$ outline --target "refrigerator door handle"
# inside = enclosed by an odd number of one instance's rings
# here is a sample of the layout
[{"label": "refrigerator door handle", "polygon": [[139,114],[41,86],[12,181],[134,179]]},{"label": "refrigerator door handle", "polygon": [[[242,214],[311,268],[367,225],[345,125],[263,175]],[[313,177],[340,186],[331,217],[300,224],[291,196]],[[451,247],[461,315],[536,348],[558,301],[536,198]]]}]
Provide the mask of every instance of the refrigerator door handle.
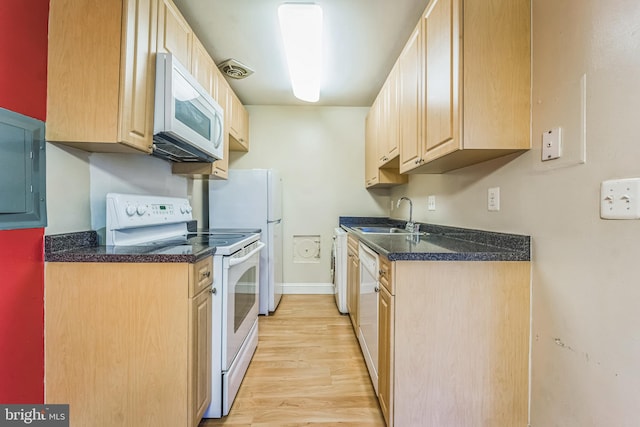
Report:
[{"label": "refrigerator door handle", "polygon": [[272,220],[266,222],[269,224],[276,224],[281,223],[282,220],[280,219],[276,220]]}]

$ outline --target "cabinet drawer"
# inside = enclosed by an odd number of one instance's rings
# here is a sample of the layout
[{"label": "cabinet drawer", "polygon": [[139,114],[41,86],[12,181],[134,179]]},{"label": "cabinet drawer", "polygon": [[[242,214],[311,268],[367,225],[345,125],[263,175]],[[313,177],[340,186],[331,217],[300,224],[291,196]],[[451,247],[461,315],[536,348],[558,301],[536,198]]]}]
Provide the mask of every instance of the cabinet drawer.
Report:
[{"label": "cabinet drawer", "polygon": [[197,295],[213,283],[213,257],[209,256],[201,260],[194,264],[190,276],[189,297],[193,297]]},{"label": "cabinet drawer", "polygon": [[382,286],[384,286],[391,295],[395,294],[394,284],[392,274],[392,264],[387,258],[383,256],[379,256],[379,281]]}]

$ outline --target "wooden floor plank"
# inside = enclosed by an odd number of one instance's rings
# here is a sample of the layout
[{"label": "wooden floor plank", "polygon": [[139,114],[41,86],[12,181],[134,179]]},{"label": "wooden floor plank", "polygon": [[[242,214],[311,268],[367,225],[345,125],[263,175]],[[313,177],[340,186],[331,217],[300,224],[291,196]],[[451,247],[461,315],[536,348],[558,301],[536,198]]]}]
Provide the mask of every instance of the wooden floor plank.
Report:
[{"label": "wooden floor plank", "polygon": [[221,419],[204,419],[198,427],[225,426],[229,427],[250,426],[254,427],[321,426],[345,425],[354,426],[385,426],[384,421],[359,347],[348,317],[338,312],[332,295],[284,295],[275,315],[259,318],[259,342],[258,347],[229,415]]}]

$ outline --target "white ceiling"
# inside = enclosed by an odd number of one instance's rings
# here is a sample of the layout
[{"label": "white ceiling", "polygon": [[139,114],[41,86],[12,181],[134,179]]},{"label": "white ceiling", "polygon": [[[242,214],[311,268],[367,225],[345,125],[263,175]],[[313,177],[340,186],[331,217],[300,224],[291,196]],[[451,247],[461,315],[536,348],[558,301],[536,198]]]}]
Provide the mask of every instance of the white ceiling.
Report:
[{"label": "white ceiling", "polygon": [[312,104],[297,100],[292,94],[277,21],[277,7],[286,0],[173,0],[217,64],[229,58],[234,58],[254,70],[254,74],[242,80],[228,79],[234,91],[245,105],[311,105],[334,106],[370,106],[429,0],[315,0],[323,9],[325,32],[325,67],[319,102]]}]

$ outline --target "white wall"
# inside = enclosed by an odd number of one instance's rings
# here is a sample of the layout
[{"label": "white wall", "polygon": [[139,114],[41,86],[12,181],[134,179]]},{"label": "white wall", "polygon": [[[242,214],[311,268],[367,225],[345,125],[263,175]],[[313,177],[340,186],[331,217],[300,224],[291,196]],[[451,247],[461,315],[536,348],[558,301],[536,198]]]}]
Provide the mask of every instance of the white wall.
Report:
[{"label": "white wall", "polygon": [[89,190],[90,181],[89,176],[89,152],[79,150],[55,144],[46,143],[46,174],[47,226],[44,233],[48,235],[78,231],[91,230]]},{"label": "white wall", "polygon": [[104,235],[106,211],[105,197],[108,192],[117,192],[137,194],[153,194],[177,197],[188,197],[187,178],[172,175],[170,163],[154,157],[142,154],[91,153],[60,145],[47,143],[47,193],[48,225],[45,230],[47,235],[79,231],[96,230]]},{"label": "white wall", "polygon": [[[340,107],[299,107],[247,106],[250,116],[250,151],[246,153],[233,153],[230,157],[230,167],[239,169],[256,168],[271,168],[279,170],[283,178],[284,281],[288,283],[330,283],[330,261],[333,230],[338,224],[338,217],[342,215],[359,215],[386,216],[388,208],[388,191],[369,192],[364,187],[364,121],[368,108]],[[293,247],[292,240],[294,235],[319,235],[321,239],[321,251],[320,262],[316,264],[293,263]]]},{"label": "white wall", "polygon": [[[635,0],[582,1],[533,0],[533,150],[522,155],[494,161],[441,175],[411,176],[409,183],[392,190],[392,200],[408,194],[414,201],[414,216],[419,221],[532,235],[533,246],[533,282],[532,381],[531,426],[536,427],[637,426],[640,400],[640,309],[640,273],[639,252],[640,221],[608,221],[599,219],[599,189],[601,181],[614,178],[640,177],[640,3]],[[556,126],[564,128],[565,157],[548,163],[540,161],[541,132]],[[501,187],[501,211],[487,212],[487,188]],[[409,208],[406,203],[390,213],[394,217],[405,219]],[[427,197],[436,194],[436,212],[427,212]],[[586,140],[586,163],[582,164],[582,145]]]}]

